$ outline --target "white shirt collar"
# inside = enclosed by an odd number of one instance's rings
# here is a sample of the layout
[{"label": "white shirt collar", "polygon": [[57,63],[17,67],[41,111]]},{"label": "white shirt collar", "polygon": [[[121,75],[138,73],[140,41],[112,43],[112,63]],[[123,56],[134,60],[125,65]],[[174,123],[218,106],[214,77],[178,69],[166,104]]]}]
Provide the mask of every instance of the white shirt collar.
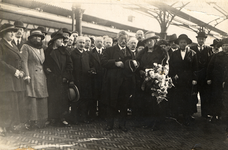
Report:
[{"label": "white shirt collar", "polygon": [[126,45],[125,47],[121,47],[118,43],[118,45],[120,49],[120,50],[125,49],[126,49]]},{"label": "white shirt collar", "polygon": [[14,37],[14,40],[17,45],[18,39],[20,44],[21,42],[21,38]]}]

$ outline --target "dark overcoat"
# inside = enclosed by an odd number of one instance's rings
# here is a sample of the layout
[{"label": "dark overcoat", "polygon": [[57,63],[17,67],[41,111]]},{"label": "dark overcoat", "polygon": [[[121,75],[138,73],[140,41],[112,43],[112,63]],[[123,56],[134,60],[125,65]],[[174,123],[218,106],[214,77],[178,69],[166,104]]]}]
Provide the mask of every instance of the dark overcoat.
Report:
[{"label": "dark overcoat", "polygon": [[[104,81],[102,89],[102,102],[107,105],[115,108],[117,105],[118,99],[120,95],[119,94],[123,92],[121,87],[122,87],[124,82],[126,88],[124,92],[125,92],[125,98],[131,96],[126,93],[130,93],[128,84],[130,85],[132,78],[132,76],[126,72],[126,68],[121,68],[116,66],[114,62],[121,61],[124,63],[128,60],[133,58],[131,52],[127,47],[124,54],[117,45],[107,48],[104,52],[101,60],[102,64],[103,67],[107,69],[104,76]],[[127,98],[122,102],[124,106],[127,102]]]},{"label": "dark overcoat", "polygon": [[97,73],[92,75],[92,84],[93,98],[95,99],[99,99],[101,97],[101,93],[103,80],[105,69],[102,67],[101,62],[101,58],[103,54],[103,51],[100,55],[97,51],[96,48],[94,48],[89,52],[90,56],[90,59],[94,69],[94,71]]},{"label": "dark overcoat", "polygon": [[222,96],[223,88],[222,86],[223,82],[226,82],[226,86],[227,86],[228,80],[227,76],[228,70],[228,55],[223,52],[219,52],[219,53],[213,55],[207,69],[207,80],[211,80],[212,81],[211,88],[210,96],[211,100],[210,99],[211,105],[211,106],[212,114],[220,116],[221,115],[222,101]]},{"label": "dark overcoat", "polygon": [[80,98],[83,99],[88,99],[92,97],[92,93],[91,78],[91,74],[89,73],[91,69],[90,59],[89,54],[88,52],[84,51],[81,53],[76,47],[71,53],[71,57],[73,64],[73,75],[74,81],[79,90],[80,94]]},{"label": "dark overcoat", "polygon": [[[194,113],[192,112],[196,110],[193,110],[196,103],[192,97],[191,96],[193,87],[192,84],[192,80],[197,80],[196,74],[195,73],[198,69],[198,65],[196,52],[190,49],[188,49],[187,48],[185,56],[183,61],[181,55],[181,51],[179,48],[177,51],[173,52],[173,53],[170,59],[170,68],[169,75],[173,80],[175,87],[174,91],[172,92],[175,92],[174,96],[175,96],[173,104],[175,106],[179,109],[179,113],[185,113],[189,114]],[[176,81],[174,78],[177,74],[178,78]]]},{"label": "dark overcoat", "polygon": [[[49,118],[55,119],[59,118],[62,114],[69,110],[69,105],[67,95],[68,82],[63,82],[63,78],[64,78],[69,81],[69,82],[73,80],[72,73],[73,66],[72,61],[70,57],[70,55],[64,47],[58,47],[58,49],[53,49],[51,44],[45,51],[44,71],[46,72],[47,80],[48,94],[49,92],[48,106]],[[47,71],[50,70],[51,72]]]},{"label": "dark overcoat", "polygon": [[17,48],[13,43],[13,47],[3,39],[0,42],[0,92],[4,92],[8,91],[12,92],[13,90],[14,92],[21,91],[25,91],[25,87],[24,82],[22,78],[17,79],[14,75],[17,69],[23,71],[22,66],[22,57]]}]

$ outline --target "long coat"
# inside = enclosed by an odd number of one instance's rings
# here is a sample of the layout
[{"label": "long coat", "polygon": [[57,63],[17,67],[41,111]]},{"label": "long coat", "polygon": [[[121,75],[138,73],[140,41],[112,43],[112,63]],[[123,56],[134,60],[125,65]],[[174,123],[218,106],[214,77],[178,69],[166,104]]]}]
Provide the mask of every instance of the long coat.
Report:
[{"label": "long coat", "polygon": [[0,42],[0,92],[4,92],[8,91],[12,92],[13,91],[15,92],[20,91],[24,91],[25,89],[24,82],[22,78],[17,79],[14,75],[17,69],[23,71],[22,68],[22,59],[21,55],[18,50],[16,46],[13,43],[13,47],[3,39]]},{"label": "long coat", "polygon": [[[198,65],[196,52],[190,49],[187,49],[186,52],[184,59],[182,59],[181,55],[181,51],[179,48],[177,51],[173,52],[173,53],[170,59],[170,69],[169,76],[172,78],[175,85],[175,88],[173,92],[175,92],[174,97],[175,102],[170,102],[176,107],[176,111],[180,113],[188,114],[188,115],[194,112],[195,110],[196,101],[191,97],[193,87],[192,84],[192,80],[197,80],[195,73],[198,69]],[[178,78],[176,81],[174,78],[177,74]]]},{"label": "long coat", "polygon": [[211,100],[210,99],[211,105],[211,113],[214,115],[220,116],[221,114],[222,102],[222,98],[223,90],[224,92],[222,85],[224,81],[227,88],[228,86],[227,87],[228,81],[228,55],[223,52],[219,52],[212,57],[210,62],[208,66],[207,73],[207,80],[211,80],[212,81],[211,88],[210,96]]},{"label": "long coat", "polygon": [[71,57],[73,64],[73,75],[74,81],[79,90],[81,99],[85,99],[92,98],[92,91],[91,80],[91,76],[89,72],[91,70],[91,66],[90,62],[89,53],[85,51],[82,52],[84,53],[79,52],[79,51],[77,48],[71,52]]},{"label": "long coat", "polygon": [[[121,68],[116,66],[115,63],[117,61],[121,61],[124,63],[128,60],[133,58],[133,57],[130,50],[127,47],[124,55],[123,51],[122,53],[117,43],[117,45],[107,48],[104,52],[101,60],[102,64],[103,67],[107,69],[104,76],[104,81],[102,89],[102,94],[103,92],[102,98],[102,102],[107,105],[116,108],[117,106],[117,104],[119,96],[120,93],[123,92],[121,87],[123,85],[124,81],[126,85],[124,85],[128,88],[124,89],[125,91],[126,97],[131,95],[129,95],[126,93],[129,93],[130,94],[129,87],[127,84],[129,83],[130,86],[132,76],[128,76],[131,74],[127,74],[126,69],[127,68]],[[124,101],[121,103],[125,104],[128,102]],[[126,83],[125,81],[129,82],[128,83]]]},{"label": "long coat", "polygon": [[[46,72],[47,80],[48,91],[49,95],[48,104],[49,118],[56,119],[57,119],[64,113],[69,110],[69,105],[67,95],[67,90],[68,86],[67,82],[63,82],[63,78],[64,78],[69,81],[69,82],[73,80],[72,76],[72,72],[73,66],[72,61],[70,57],[70,55],[64,47],[57,47],[59,48],[53,50],[52,45],[49,45],[45,52],[44,71]],[[50,71],[52,72],[48,72],[48,69],[52,70]]]},{"label": "long coat", "polygon": [[19,78],[15,77],[15,73],[17,69],[18,70],[23,71],[22,64],[22,58],[17,48],[13,43],[12,47],[8,42],[3,39],[0,42],[0,121],[0,126],[3,127],[8,127],[16,125],[27,120],[25,109],[25,100],[24,96],[25,88],[23,78]]},{"label": "long coat", "polygon": [[[27,96],[32,97],[39,98],[43,98],[48,97],[47,87],[46,76],[43,70],[43,63],[45,59],[44,52],[42,48],[40,49],[35,48],[28,45],[29,44],[24,44],[21,49],[22,53],[23,63],[23,67],[25,71],[25,76],[29,76],[31,78],[31,82],[30,83],[26,85],[27,92]],[[38,52],[39,50],[40,52],[40,53]]]},{"label": "long coat", "polygon": [[92,66],[94,69],[96,73],[97,74],[92,75],[92,84],[93,98],[97,100],[97,99],[101,97],[101,93],[103,80],[105,70],[102,66],[101,62],[101,58],[103,54],[102,55],[103,51],[100,55],[97,51],[96,48],[94,48],[88,53],[90,54],[90,58]]}]

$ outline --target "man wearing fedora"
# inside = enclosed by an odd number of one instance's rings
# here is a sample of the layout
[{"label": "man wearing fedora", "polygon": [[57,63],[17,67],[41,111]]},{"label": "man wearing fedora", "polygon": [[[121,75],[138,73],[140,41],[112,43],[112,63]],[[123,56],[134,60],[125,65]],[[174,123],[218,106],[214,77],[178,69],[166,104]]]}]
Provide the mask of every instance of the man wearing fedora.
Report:
[{"label": "man wearing fedora", "polygon": [[197,36],[196,36],[198,44],[199,45],[193,46],[190,48],[195,51],[197,55],[198,66],[197,77],[198,79],[197,84],[197,88],[200,96],[201,104],[201,116],[207,119],[210,111],[209,93],[209,87],[206,82],[206,70],[212,54],[213,54],[212,48],[208,46],[205,45],[205,43],[207,36],[205,32],[199,32]]},{"label": "man wearing fedora", "polygon": [[23,38],[25,28],[23,22],[19,21],[15,21],[14,24],[15,27],[18,28],[18,31],[17,31],[13,40],[12,43],[16,45],[20,52],[22,45],[27,41],[24,39]]},{"label": "man wearing fedora", "polygon": [[62,32],[63,36],[65,37],[63,43],[63,45],[66,49],[67,45],[68,41],[69,41],[69,37],[71,36],[71,32],[66,28],[61,28],[60,27],[59,32]]},{"label": "man wearing fedora", "polygon": [[186,125],[190,124],[192,120],[191,115],[196,112],[196,102],[192,98],[192,87],[197,84],[197,78],[195,74],[197,70],[197,65],[198,65],[196,52],[189,48],[187,45],[192,43],[191,39],[185,34],[181,34],[176,41],[176,44],[178,44],[180,48],[178,50],[174,51],[170,59],[170,70],[169,74],[172,79],[175,86],[175,88],[173,92],[175,93],[170,101],[169,100],[172,112],[173,113],[175,117],[179,118],[180,114],[182,114],[184,118],[183,117],[184,122],[182,122]]},{"label": "man wearing fedora", "polygon": [[113,129],[114,123],[115,114],[116,114],[118,110],[120,110],[119,127],[122,131],[127,132],[126,124],[127,106],[128,102],[131,92],[130,87],[132,80],[132,76],[126,72],[125,63],[127,60],[131,60],[133,57],[131,52],[127,46],[127,42],[129,37],[127,33],[124,31],[120,31],[117,35],[118,42],[116,46],[110,47],[105,50],[101,60],[103,67],[107,69],[107,70],[104,77],[104,81],[102,93],[103,93],[102,101],[106,106],[107,121],[107,125],[105,128],[106,131],[109,131]]},{"label": "man wearing fedora", "polygon": [[213,44],[209,45],[212,46],[212,50],[214,54],[218,53],[219,51],[220,46],[221,48],[221,40],[216,38],[216,39],[213,40]]}]

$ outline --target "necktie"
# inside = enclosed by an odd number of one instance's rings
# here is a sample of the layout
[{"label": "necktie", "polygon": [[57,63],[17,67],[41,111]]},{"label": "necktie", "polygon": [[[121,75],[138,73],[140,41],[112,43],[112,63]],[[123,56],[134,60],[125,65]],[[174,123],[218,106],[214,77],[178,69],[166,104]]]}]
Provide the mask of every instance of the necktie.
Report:
[{"label": "necktie", "polygon": [[127,49],[123,48],[122,51],[125,56],[125,50]]},{"label": "necktie", "polygon": [[17,41],[17,46],[19,46],[19,38]]},{"label": "necktie", "polygon": [[100,50],[98,50],[99,55],[100,54]]},{"label": "necktie", "polygon": [[203,46],[200,46],[200,50],[201,52],[203,48],[201,47]]}]

